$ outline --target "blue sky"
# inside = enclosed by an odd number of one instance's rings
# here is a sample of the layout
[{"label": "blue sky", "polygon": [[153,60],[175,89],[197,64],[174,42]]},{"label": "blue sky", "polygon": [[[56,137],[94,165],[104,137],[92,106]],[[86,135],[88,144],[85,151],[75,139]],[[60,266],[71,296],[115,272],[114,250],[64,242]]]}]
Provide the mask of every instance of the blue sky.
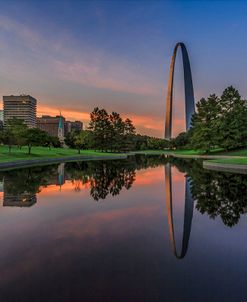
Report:
[{"label": "blue sky", "polygon": [[[110,111],[114,110],[131,117],[141,133],[162,136],[164,129],[164,113],[167,81],[171,56],[175,43],[182,40],[187,46],[191,62],[196,100],[213,92],[220,94],[226,86],[233,85],[240,90],[241,95],[247,98],[246,78],[247,74],[247,44],[246,40],[247,18],[247,3],[243,1],[83,1],[33,1],[0,1],[0,95],[29,93],[38,99],[38,113],[58,113],[60,109],[67,118],[87,121],[94,106],[101,106]],[[176,73],[175,101],[176,105],[175,116],[175,127],[181,128],[184,111],[181,62],[178,57]]]}]

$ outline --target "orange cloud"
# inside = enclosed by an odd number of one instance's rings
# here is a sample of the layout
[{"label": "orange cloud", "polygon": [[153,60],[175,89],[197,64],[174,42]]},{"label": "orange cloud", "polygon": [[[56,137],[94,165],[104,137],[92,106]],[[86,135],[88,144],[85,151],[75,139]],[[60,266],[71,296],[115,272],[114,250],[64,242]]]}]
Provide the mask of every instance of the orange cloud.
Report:
[{"label": "orange cloud", "polygon": [[[162,137],[164,129],[164,119],[156,116],[141,115],[127,114],[123,114],[123,118],[130,118],[133,122],[137,129],[139,133],[154,136],[158,136]],[[59,115],[61,109],[62,115],[68,120],[74,121],[77,120],[83,121],[86,127],[90,119],[90,112],[81,111],[74,109],[70,109],[64,108],[57,106],[51,106],[38,104],[37,111],[37,116],[45,115],[49,115],[54,116]],[[176,118],[173,122],[173,132],[174,136],[178,135],[181,132],[185,132],[185,124],[184,119],[178,119]],[[1,103],[0,108],[3,108]]]},{"label": "orange cloud", "polygon": [[151,169],[138,171],[138,173],[135,181],[134,186],[148,186],[153,185],[157,183],[161,183],[164,182],[164,168],[162,167],[159,167]]},{"label": "orange cloud", "polygon": [[[124,113],[123,118],[127,118],[127,117],[131,119],[136,127],[143,134],[147,134],[151,135],[150,131],[154,130],[163,133],[164,122],[163,119],[157,117],[144,115],[125,115]],[[74,121],[75,120],[79,120],[83,121],[86,125],[90,120],[90,112],[82,112],[78,110],[73,110],[65,108],[52,107],[44,105],[38,105],[37,111],[37,115],[39,116],[44,115],[50,115],[52,116],[59,115],[59,110],[61,110],[63,116],[68,120]]]},{"label": "orange cloud", "polygon": [[90,113],[88,112],[81,112],[77,110],[65,109],[66,108],[53,107],[42,105],[38,105],[37,110],[37,114],[38,116],[45,115],[49,115],[54,116],[59,115],[60,109],[62,114],[67,120],[72,120],[72,121],[76,120],[80,120],[84,122],[86,121],[87,123],[90,119]]}]

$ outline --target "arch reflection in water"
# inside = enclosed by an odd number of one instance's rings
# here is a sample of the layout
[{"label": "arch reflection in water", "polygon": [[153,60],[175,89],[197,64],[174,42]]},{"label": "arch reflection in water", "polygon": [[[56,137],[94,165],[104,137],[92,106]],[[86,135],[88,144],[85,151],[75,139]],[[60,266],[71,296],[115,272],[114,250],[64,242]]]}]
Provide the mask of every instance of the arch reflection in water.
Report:
[{"label": "arch reflection in water", "polygon": [[194,201],[191,194],[190,181],[188,177],[186,177],[185,188],[185,197],[184,216],[183,231],[182,248],[180,253],[178,253],[175,238],[174,226],[173,213],[173,209],[172,186],[172,181],[171,164],[167,163],[165,166],[165,174],[166,196],[166,201],[168,217],[169,231],[173,252],[176,258],[180,259],[184,258],[187,252],[188,248],[189,240],[190,236],[193,213]]}]

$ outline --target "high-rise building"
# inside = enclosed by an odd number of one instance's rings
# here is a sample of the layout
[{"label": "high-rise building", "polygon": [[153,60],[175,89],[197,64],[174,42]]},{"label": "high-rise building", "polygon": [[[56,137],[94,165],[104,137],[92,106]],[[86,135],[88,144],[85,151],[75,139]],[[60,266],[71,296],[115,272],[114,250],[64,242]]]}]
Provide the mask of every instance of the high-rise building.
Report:
[{"label": "high-rise building", "polygon": [[37,120],[37,127],[42,130],[47,132],[49,135],[61,138],[62,137],[64,137],[64,132],[65,118],[62,116],[56,116],[54,117],[46,115],[41,116],[43,117],[38,117]]},{"label": "high-rise building", "polygon": [[0,110],[0,121],[4,122],[3,121],[3,110]]},{"label": "high-rise building", "polygon": [[0,131],[4,130],[3,129],[3,110],[0,110]]},{"label": "high-rise building", "polygon": [[4,192],[3,199],[3,206],[14,207],[30,207],[36,203],[37,202],[37,198],[35,193],[24,192],[19,194],[8,193]]},{"label": "high-rise building", "polygon": [[83,130],[83,123],[80,121],[76,121],[72,122],[70,121],[66,121],[65,124],[65,136],[72,131],[76,131],[78,132]]},{"label": "high-rise building", "polygon": [[24,120],[24,121],[29,128],[33,128],[36,127],[37,123],[36,118],[36,112],[37,100],[31,96],[29,95],[24,95],[16,96],[10,95],[12,96],[3,96],[3,114],[4,126],[6,126],[9,119],[16,118]]},{"label": "high-rise building", "polygon": [[64,127],[65,125],[64,131],[65,129],[65,136],[68,135],[69,132],[70,134],[71,130],[71,123],[73,122],[70,121],[66,121]]}]

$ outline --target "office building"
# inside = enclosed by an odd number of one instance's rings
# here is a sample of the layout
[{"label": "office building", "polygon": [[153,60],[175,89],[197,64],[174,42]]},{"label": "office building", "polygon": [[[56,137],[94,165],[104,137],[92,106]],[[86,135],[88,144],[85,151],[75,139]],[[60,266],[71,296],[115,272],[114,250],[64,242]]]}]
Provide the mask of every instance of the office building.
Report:
[{"label": "office building", "polygon": [[3,110],[0,110],[0,131],[4,130],[3,129]]},{"label": "office building", "polygon": [[80,121],[73,121],[75,122],[71,122],[71,128],[72,132],[73,130],[78,131],[82,131],[83,129],[83,123]]},{"label": "office building", "polygon": [[9,120],[13,118],[22,119],[30,129],[36,127],[37,123],[36,118],[36,114],[37,100],[31,96],[29,95],[24,95],[16,96],[13,95],[9,96],[3,96],[3,120],[4,126],[6,126]]},{"label": "office building", "polygon": [[54,117],[46,115],[41,116],[43,117],[38,117],[37,120],[37,127],[42,130],[48,133],[49,135],[61,138],[64,137],[64,132],[65,118],[62,116],[56,116]]},{"label": "office building", "polygon": [[3,206],[6,207],[30,207],[34,205],[37,201],[37,199],[36,194],[28,193],[30,192],[25,192],[20,194],[16,194],[8,193],[4,192],[3,201]]},{"label": "office building", "polygon": [[66,121],[65,124],[65,136],[72,131],[76,131],[79,132],[83,130],[83,123],[80,121],[76,121],[72,122],[70,121]]}]

